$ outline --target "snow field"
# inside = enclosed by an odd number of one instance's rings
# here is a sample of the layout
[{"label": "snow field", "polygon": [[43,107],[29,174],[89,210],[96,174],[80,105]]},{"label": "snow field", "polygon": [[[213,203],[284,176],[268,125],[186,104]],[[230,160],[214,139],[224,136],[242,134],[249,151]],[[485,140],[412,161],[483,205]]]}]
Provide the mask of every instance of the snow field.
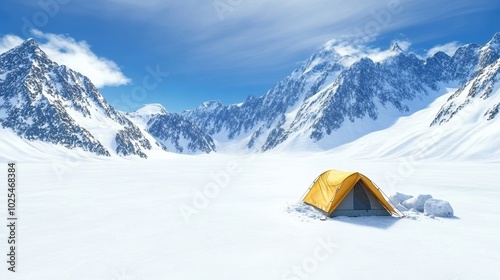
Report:
[{"label": "snow field", "polygon": [[[495,211],[500,192],[493,182],[499,181],[498,163],[458,162],[428,162],[418,166],[414,173],[402,177],[394,186],[385,172],[396,171],[400,161],[343,160],[330,153],[318,154],[270,154],[254,156],[199,155],[195,156],[172,155],[170,160],[86,160],[58,177],[50,163],[18,163],[19,173],[19,271],[14,278],[4,269],[0,269],[1,279],[295,279],[349,279],[384,277],[388,279],[494,279],[499,272],[499,213]],[[420,214],[416,220],[387,217],[336,218],[320,221],[320,216],[304,217],[303,213],[290,210],[290,205],[296,204],[317,175],[329,168],[360,171],[376,182],[385,193],[428,193],[451,202],[455,211],[456,218],[431,218]],[[181,209],[189,205],[196,210],[187,220]],[[0,252],[6,252],[6,243],[1,241]],[[1,227],[0,236],[6,236],[6,229]],[[4,202],[6,194],[2,191],[0,197]]]}]

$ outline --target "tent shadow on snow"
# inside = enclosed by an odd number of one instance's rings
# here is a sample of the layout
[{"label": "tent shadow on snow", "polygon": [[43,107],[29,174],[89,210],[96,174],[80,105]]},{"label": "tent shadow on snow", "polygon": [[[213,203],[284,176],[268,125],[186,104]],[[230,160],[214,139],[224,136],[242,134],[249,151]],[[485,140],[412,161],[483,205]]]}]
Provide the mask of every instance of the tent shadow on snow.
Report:
[{"label": "tent shadow on snow", "polygon": [[340,222],[352,224],[359,226],[373,227],[375,228],[386,229],[392,226],[401,219],[390,216],[382,216],[372,217],[368,216],[360,217],[354,217],[340,216],[338,217],[334,217],[327,220],[333,222]]}]

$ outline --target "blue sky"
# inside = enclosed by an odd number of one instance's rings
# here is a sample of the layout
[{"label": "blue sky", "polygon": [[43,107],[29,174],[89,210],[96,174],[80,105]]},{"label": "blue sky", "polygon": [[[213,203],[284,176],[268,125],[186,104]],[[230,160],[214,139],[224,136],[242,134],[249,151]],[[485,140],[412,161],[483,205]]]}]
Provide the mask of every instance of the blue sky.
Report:
[{"label": "blue sky", "polygon": [[160,103],[173,113],[191,109],[208,100],[220,100],[225,104],[240,103],[250,95],[260,96],[331,39],[345,47],[374,51],[387,49],[394,40],[403,44],[408,50],[424,57],[440,49],[451,53],[461,43],[485,44],[500,28],[500,1],[492,0],[458,1],[386,0],[382,1],[290,0],[186,0],[182,1],[148,0],[5,0],[0,5],[0,53],[31,37],[35,38],[52,59],[89,76],[111,104],[121,110],[134,110],[148,103]]}]

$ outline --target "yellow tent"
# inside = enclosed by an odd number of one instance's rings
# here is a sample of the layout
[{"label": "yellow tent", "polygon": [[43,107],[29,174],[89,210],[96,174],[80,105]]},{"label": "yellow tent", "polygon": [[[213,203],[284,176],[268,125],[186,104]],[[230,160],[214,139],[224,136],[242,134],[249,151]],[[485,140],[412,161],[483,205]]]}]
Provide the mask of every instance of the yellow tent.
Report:
[{"label": "yellow tent", "polygon": [[323,211],[329,216],[374,216],[393,215],[402,216],[372,181],[362,174],[358,172],[349,172],[337,170],[329,170],[318,176],[304,197],[303,201],[307,204],[311,205]]}]

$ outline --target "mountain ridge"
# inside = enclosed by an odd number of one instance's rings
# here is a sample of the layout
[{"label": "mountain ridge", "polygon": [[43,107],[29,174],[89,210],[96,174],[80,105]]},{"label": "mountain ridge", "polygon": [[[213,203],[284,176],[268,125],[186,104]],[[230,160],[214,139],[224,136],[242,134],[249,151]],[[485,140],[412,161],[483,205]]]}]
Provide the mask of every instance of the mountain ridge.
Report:
[{"label": "mountain ridge", "polygon": [[144,158],[167,151],[179,153],[243,152],[292,151],[322,151],[334,149],[377,131],[388,129],[401,118],[417,113],[442,95],[443,88],[450,84],[458,84],[457,88],[428,121],[429,131],[434,127],[475,118],[482,125],[489,125],[498,119],[500,103],[498,91],[500,76],[500,33],[496,33],[486,45],[463,44],[450,56],[441,51],[425,59],[404,50],[395,42],[377,57],[341,55],[331,44],[311,56],[289,75],[277,83],[262,96],[250,96],[243,102],[227,106],[216,100],[204,102],[196,108],[179,113],[170,113],[160,104],[148,104],[134,112],[126,113],[118,112],[109,104],[88,78],[64,66],[52,62],[32,38],[0,56],[0,123],[3,129],[9,129],[26,141],[41,141],[106,157],[118,156],[122,157],[135,156]]},{"label": "mountain ridge", "polygon": [[423,60],[414,54],[403,51],[397,43],[391,45],[382,59],[375,61],[365,56],[349,64],[343,63],[348,59],[352,61],[352,57],[340,55],[331,44],[313,55],[302,65],[260,97],[250,97],[241,104],[225,106],[219,102],[211,102],[212,107],[200,106],[183,114],[217,140],[220,150],[227,144],[234,145],[235,138],[239,141],[238,148],[253,151],[268,151],[284,144],[294,149],[293,139],[301,138],[303,143],[307,142],[322,149],[331,149],[346,142],[339,137],[335,138],[335,132],[346,125],[359,132],[356,137],[387,127],[373,122],[374,127],[363,127],[363,122],[376,121],[380,116],[389,115],[405,116],[422,107],[412,105],[429,96],[438,97],[439,85],[456,81],[462,84],[466,83],[484,68],[499,59],[500,33],[496,33],[486,45],[468,44],[459,47],[451,57],[441,51]]}]

